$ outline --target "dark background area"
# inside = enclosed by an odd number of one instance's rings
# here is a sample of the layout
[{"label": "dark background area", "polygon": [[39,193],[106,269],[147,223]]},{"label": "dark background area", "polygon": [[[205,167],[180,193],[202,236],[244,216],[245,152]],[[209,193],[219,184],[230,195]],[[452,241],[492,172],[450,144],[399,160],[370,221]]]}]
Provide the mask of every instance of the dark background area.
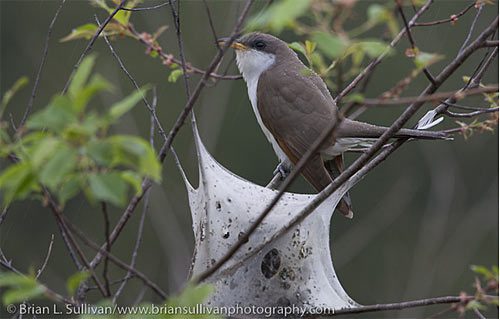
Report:
[{"label": "dark background area", "polygon": [[[352,298],[362,304],[384,303],[446,295],[456,295],[463,291],[473,292],[474,275],[469,268],[473,264],[490,266],[498,264],[498,133],[485,132],[466,139],[458,135],[453,142],[425,141],[408,143],[373,171],[351,191],[355,214],[354,219],[348,220],[337,214],[333,216],[331,241],[334,265],[344,288]],[[274,153],[258,126],[248,99],[244,81],[221,81],[204,91],[195,108],[203,140],[216,159],[233,172],[263,186],[268,182],[277,163]],[[168,292],[177,292],[186,281],[193,245],[191,221],[186,192],[180,175],[169,155],[164,165],[163,182],[153,188],[142,247],[139,251],[138,267]],[[63,245],[51,212],[34,200],[13,204],[0,231],[0,247],[20,270],[36,269],[42,264],[52,233],[56,237],[52,254],[47,267],[40,279],[57,291],[64,291],[66,279],[76,271]],[[2,95],[20,76],[27,75],[33,80],[39,63],[48,26],[60,1],[0,1],[0,91]],[[70,1],[66,3],[54,28],[45,67],[34,106],[35,111],[45,106],[53,95],[62,90],[74,64],[86,45],[87,41],[59,42],[72,28],[94,21],[94,12],[103,20],[106,13],[84,1]],[[170,129],[186,101],[182,81],[167,83],[169,71],[160,61],[144,54],[145,49],[139,42],[126,38],[112,43],[138,84],[156,84],[158,95],[158,115],[165,129]],[[216,51],[202,1],[182,1],[181,6],[181,22],[187,61],[201,68],[206,67]],[[436,74],[455,55],[465,38],[475,11],[471,10],[454,26],[447,24],[431,28],[415,28],[414,34],[421,51],[442,53],[446,58],[430,68]],[[134,90],[102,40],[98,40],[93,50],[98,53],[96,70],[117,87],[114,93],[101,95],[91,104],[96,109],[105,108]],[[403,38],[397,47],[397,54],[388,58],[379,66],[365,96],[375,97],[395,84],[412,69],[412,63],[402,54],[409,44]],[[165,7],[159,10],[134,13],[131,20],[137,30],[153,33],[159,26],[168,25],[169,29],[158,39],[164,50],[178,56],[177,43],[170,9]],[[102,215],[98,206],[89,206],[82,196],[66,204],[65,215],[98,242],[104,242]],[[209,1],[218,36],[228,35],[243,5],[241,1]],[[189,125],[185,125],[173,144],[193,185],[198,184],[194,145]],[[147,139],[149,132],[149,115],[141,103],[115,127],[116,132],[141,135]],[[114,254],[128,261],[136,237],[139,214],[135,214],[112,250]],[[437,1],[420,21],[446,18],[464,8],[470,1]],[[402,107],[371,108],[360,119],[373,123],[389,125],[403,111]],[[470,75],[485,52],[477,51],[440,90],[453,90],[462,86],[462,76]],[[448,306],[436,306],[397,312],[363,315],[358,318],[393,317],[424,317]],[[6,111],[18,124],[28,102],[32,83],[16,96]],[[121,298],[123,304],[133,303],[143,288],[132,279]],[[498,5],[487,5],[475,30],[482,30],[498,12]],[[359,1],[350,25],[359,25],[366,17],[366,7],[375,1]],[[427,84],[425,77],[420,76],[403,95],[417,95]],[[498,60],[485,75],[484,83],[498,83]],[[291,188],[297,192],[312,192],[311,187],[302,179]],[[230,73],[237,73],[230,51],[221,70],[231,62]],[[121,216],[122,209],[112,208],[112,224]],[[302,39],[286,32],[281,37],[290,42]],[[366,37],[380,37],[381,28],[373,28]],[[457,126],[452,119],[446,119],[440,128]],[[147,289],[144,300],[160,301]],[[112,278],[119,279],[123,273],[112,266]],[[481,104],[481,98],[466,99],[468,105]],[[257,14],[265,3],[257,1],[252,12]],[[434,105],[426,104],[418,114],[422,115]],[[192,75],[190,82],[193,88],[200,76]],[[89,293],[90,299],[94,301],[97,294]],[[145,1],[149,6],[160,1]],[[410,124],[415,124],[419,117],[415,117]]]}]

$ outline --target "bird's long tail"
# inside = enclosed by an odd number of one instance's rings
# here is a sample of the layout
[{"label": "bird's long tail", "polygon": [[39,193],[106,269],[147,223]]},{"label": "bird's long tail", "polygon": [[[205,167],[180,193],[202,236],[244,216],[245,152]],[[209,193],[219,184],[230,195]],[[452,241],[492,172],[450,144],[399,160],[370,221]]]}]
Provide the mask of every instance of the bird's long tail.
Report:
[{"label": "bird's long tail", "polygon": [[[338,133],[337,137],[342,138],[379,138],[388,128],[386,127],[374,125],[362,122],[355,121],[348,119],[344,119],[341,124],[337,132]],[[451,140],[454,139],[444,132],[436,131],[430,131],[411,129],[401,129],[393,136],[396,138],[404,137],[420,139],[434,139]]]}]

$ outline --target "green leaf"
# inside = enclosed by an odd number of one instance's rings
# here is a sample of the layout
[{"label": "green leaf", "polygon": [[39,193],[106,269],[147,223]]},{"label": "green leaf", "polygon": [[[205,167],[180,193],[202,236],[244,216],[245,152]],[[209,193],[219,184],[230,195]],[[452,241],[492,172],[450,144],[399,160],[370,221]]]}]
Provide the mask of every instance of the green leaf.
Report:
[{"label": "green leaf", "polygon": [[68,91],[70,97],[74,101],[79,92],[82,90],[94,66],[96,58],[96,55],[90,55],[85,57],[78,68],[71,81]]},{"label": "green leaf", "polygon": [[358,103],[360,104],[364,102],[364,95],[360,93],[355,93],[348,95],[345,99],[346,102],[353,102]]},{"label": "green leaf", "polygon": [[40,182],[45,185],[49,187],[51,190],[55,191],[65,177],[73,171],[77,163],[77,151],[71,147],[61,144],[59,148],[55,151],[53,155],[41,169],[39,174]]},{"label": "green leaf", "polygon": [[313,36],[313,41],[317,43],[318,49],[320,50],[331,59],[336,59],[342,56],[346,49],[348,44],[347,42],[339,37],[333,35],[328,33],[322,32],[316,32]]},{"label": "green leaf", "polygon": [[4,305],[10,304],[17,303],[29,300],[42,295],[46,291],[44,287],[40,285],[36,285],[32,287],[28,287],[12,288],[7,291],[3,295],[3,301]]},{"label": "green leaf", "polygon": [[389,30],[392,36],[394,37],[398,34],[399,30],[399,26],[390,8],[383,6],[379,4],[373,4],[368,7],[367,13],[370,24],[374,25],[382,23],[386,23]]},{"label": "green leaf", "polygon": [[4,305],[21,302],[27,300],[31,299],[40,295],[45,292],[45,288],[37,282],[35,277],[31,276],[27,276],[19,274],[13,273],[0,273],[0,287],[8,287],[9,289],[4,293],[2,297],[2,301]]},{"label": "green leaf", "polygon": [[115,165],[125,165],[136,168],[141,175],[151,178],[157,182],[161,181],[161,166],[151,145],[142,139],[134,136],[117,135],[109,138],[108,139],[113,148],[113,161]]},{"label": "green leaf", "polygon": [[1,272],[0,275],[0,287],[21,286],[26,286],[36,284],[36,280],[34,280],[34,278],[27,276],[10,272]]},{"label": "green leaf", "polygon": [[214,289],[213,285],[207,284],[200,284],[198,285],[188,285],[178,296],[172,297],[166,302],[167,305],[176,307],[191,306],[202,303],[213,293]]},{"label": "green leaf", "polygon": [[6,91],[3,96],[0,105],[0,120],[1,118],[3,113],[6,107],[9,103],[13,96],[20,90],[29,83],[29,79],[25,76],[23,76],[16,81],[9,90]]},{"label": "green leaf", "polygon": [[284,1],[275,2],[269,6],[267,10],[250,19],[247,25],[247,30],[258,30],[269,29],[276,33],[279,33],[286,27],[294,25],[295,21],[307,11],[310,5],[310,0],[282,0]]},{"label": "green leaf", "polygon": [[112,87],[113,87],[108,81],[98,74],[95,74],[91,79],[88,85],[83,88],[77,92],[73,98],[74,101],[73,106],[74,110],[78,113],[82,112],[85,108],[90,100],[96,93],[107,90],[107,91],[111,91]]},{"label": "green leaf", "polygon": [[88,143],[85,148],[85,153],[93,160],[99,165],[104,166],[111,167],[113,164],[113,153],[112,144],[107,140],[100,139],[98,140],[93,140]]},{"label": "green leaf", "polygon": [[65,42],[78,39],[84,39],[89,40],[93,37],[96,32],[98,28],[97,24],[89,23],[88,24],[82,25],[72,30],[70,34],[60,39],[60,42]]},{"label": "green leaf", "polygon": [[122,178],[120,174],[115,172],[109,173],[102,173],[90,174],[88,177],[89,184],[91,193],[94,199],[102,201],[108,202],[117,206],[123,206],[126,201],[127,189],[127,185],[126,181]]},{"label": "green leaf", "polygon": [[132,171],[126,171],[119,173],[121,174],[121,178],[128,183],[133,187],[135,191],[135,195],[140,195],[142,192],[142,179],[140,175]]},{"label": "green leaf", "polygon": [[114,121],[133,108],[144,96],[148,89],[147,87],[144,87],[136,91],[124,99],[112,105],[110,109],[109,114],[111,121]]},{"label": "green leaf", "polygon": [[368,7],[367,13],[368,19],[368,20],[373,22],[374,23],[378,23],[382,22],[386,20],[387,13],[387,9],[383,6],[379,4],[373,4]]},{"label": "green leaf", "polygon": [[34,169],[39,169],[42,165],[46,164],[48,159],[52,157],[57,148],[61,146],[61,141],[56,138],[47,136],[43,138],[41,138],[38,143],[34,143],[33,149],[30,155],[31,162]]},{"label": "green leaf", "polygon": [[420,51],[419,50],[414,60],[415,65],[418,69],[422,69],[427,67],[443,59],[444,57],[445,56],[433,53],[428,53]]},{"label": "green leaf", "polygon": [[83,272],[78,272],[69,277],[69,278],[66,283],[67,290],[69,294],[69,295],[73,295],[76,290],[81,283],[85,280],[90,277],[90,273],[86,271],[81,271]]},{"label": "green leaf", "polygon": [[178,79],[183,73],[183,70],[181,69],[175,69],[171,71],[168,77],[168,82],[175,83]]},{"label": "green leaf", "polygon": [[362,49],[369,57],[374,58],[379,56],[385,52],[388,48],[388,44],[384,42],[376,40],[365,40],[358,43],[361,47]]},{"label": "green leaf", "polygon": [[468,302],[466,308],[468,310],[475,310],[473,309],[480,310],[485,310],[488,308],[477,300],[472,300]]},{"label": "green leaf", "polygon": [[54,97],[49,106],[42,110],[33,114],[27,122],[27,127],[30,129],[42,129],[46,128],[53,131],[58,132],[62,131],[66,126],[77,121],[77,116],[73,112],[71,100],[68,97],[59,95]]},{"label": "green leaf", "polygon": [[306,50],[302,43],[297,42],[293,42],[287,45],[293,50],[301,53],[305,56],[307,56]]},{"label": "green leaf", "polygon": [[482,276],[486,280],[498,280],[498,268],[492,268],[492,270],[491,270],[484,266],[475,265],[471,265],[471,270],[475,273]]},{"label": "green leaf", "polygon": [[60,205],[64,206],[66,202],[72,198],[77,195],[82,187],[82,176],[75,174],[69,176],[63,181],[57,194],[58,199]]},{"label": "green leaf", "polygon": [[332,59],[336,59],[341,57],[344,53],[347,47],[348,43],[344,40],[334,35],[324,32],[317,32],[313,35],[313,39],[318,45],[318,49]]},{"label": "green leaf", "polygon": [[4,204],[8,204],[14,200],[23,199],[28,196],[31,192],[39,190],[39,187],[30,165],[26,162],[20,162],[15,164],[14,164],[4,170],[0,176],[0,188],[2,191],[4,200]]}]

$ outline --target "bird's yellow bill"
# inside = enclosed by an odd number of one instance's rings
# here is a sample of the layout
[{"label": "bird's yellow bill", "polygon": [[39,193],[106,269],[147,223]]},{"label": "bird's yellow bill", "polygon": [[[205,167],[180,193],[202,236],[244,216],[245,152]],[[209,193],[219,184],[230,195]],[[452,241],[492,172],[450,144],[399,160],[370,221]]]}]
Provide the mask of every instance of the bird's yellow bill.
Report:
[{"label": "bird's yellow bill", "polygon": [[[234,42],[229,46],[232,48],[238,50],[247,50],[248,48],[247,46],[239,42]],[[227,39],[219,39],[218,42],[219,46],[223,47],[222,46],[227,42]]]},{"label": "bird's yellow bill", "polygon": [[231,47],[237,50],[247,50],[248,48],[247,46],[241,43],[237,42],[233,42],[231,45]]}]

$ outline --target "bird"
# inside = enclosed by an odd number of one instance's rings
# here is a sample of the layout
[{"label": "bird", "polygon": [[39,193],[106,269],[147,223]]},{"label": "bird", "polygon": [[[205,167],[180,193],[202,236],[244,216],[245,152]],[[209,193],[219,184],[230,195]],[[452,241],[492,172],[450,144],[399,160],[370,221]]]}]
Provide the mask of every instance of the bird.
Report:
[{"label": "bird", "polygon": [[[248,96],[259,125],[280,161],[277,170],[283,174],[296,164],[318,138],[333,122],[338,120],[338,112],[336,104],[324,81],[312,70],[304,64],[286,42],[272,35],[253,31],[240,37],[229,45],[236,51],[236,64],[247,86]],[[336,131],[325,140],[318,152],[313,155],[302,170],[303,177],[319,192],[331,183],[335,177],[344,170],[343,154],[347,151],[370,145],[387,130],[387,127],[379,126],[345,118],[340,123]],[[402,137],[418,139],[447,139],[447,133],[402,128],[393,137]],[[353,214],[350,197],[347,193],[336,207],[345,217],[352,218]],[[223,46],[229,38],[222,38],[218,40],[219,46]]]}]

